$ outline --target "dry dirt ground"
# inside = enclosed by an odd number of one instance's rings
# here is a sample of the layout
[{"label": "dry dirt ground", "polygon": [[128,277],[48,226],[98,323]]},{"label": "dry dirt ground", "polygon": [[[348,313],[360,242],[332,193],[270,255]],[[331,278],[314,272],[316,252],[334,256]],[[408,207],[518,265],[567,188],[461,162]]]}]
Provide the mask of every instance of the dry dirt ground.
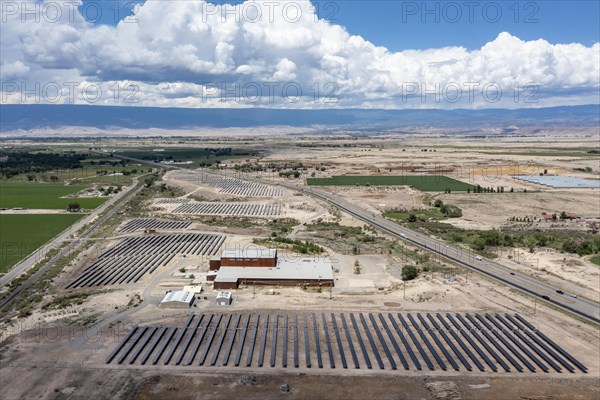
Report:
[{"label": "dry dirt ground", "polygon": [[[246,399],[267,400],[290,399],[300,400],[315,399],[364,399],[371,398],[385,400],[482,400],[594,400],[600,398],[598,380],[589,378],[577,380],[561,379],[527,378],[509,379],[503,378],[427,377],[416,379],[407,377],[371,376],[340,377],[335,375],[263,374],[166,373],[151,371],[138,371],[72,368],[39,368],[23,367],[15,370],[31,378],[26,381],[20,379],[3,383],[5,400],[26,398],[35,399],[107,399],[111,398],[132,399]],[[21,383],[27,387],[26,391],[15,390]]]}]

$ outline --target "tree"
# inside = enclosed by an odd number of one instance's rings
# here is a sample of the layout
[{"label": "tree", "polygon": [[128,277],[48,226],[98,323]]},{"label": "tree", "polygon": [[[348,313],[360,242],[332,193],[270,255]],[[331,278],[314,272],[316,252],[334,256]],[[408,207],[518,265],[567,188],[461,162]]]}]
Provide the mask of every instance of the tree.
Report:
[{"label": "tree", "polygon": [[402,269],[402,280],[405,281],[409,281],[417,278],[419,274],[419,270],[416,266],[410,265],[405,265]]},{"label": "tree", "polygon": [[547,175],[548,171],[547,169],[544,169],[543,174],[546,175]]},{"label": "tree", "polygon": [[79,203],[75,202],[72,202],[68,204],[67,209],[68,212],[76,212],[80,210],[81,208]]},{"label": "tree", "polygon": [[443,205],[443,201],[439,199],[436,199],[434,202],[434,207],[438,207],[438,208],[442,206]]},{"label": "tree", "polygon": [[155,176],[151,176],[144,179],[145,186],[148,188],[153,185],[157,178]]}]

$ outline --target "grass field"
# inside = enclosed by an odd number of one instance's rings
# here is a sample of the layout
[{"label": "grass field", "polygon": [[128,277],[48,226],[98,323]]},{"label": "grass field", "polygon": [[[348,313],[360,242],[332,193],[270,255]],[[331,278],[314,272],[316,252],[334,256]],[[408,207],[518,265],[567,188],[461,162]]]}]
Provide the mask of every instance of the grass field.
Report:
[{"label": "grass field", "polygon": [[36,215],[16,214],[4,214],[0,216],[0,273],[5,272],[12,266],[44,244],[81,218],[84,214],[40,214]]},{"label": "grass field", "polygon": [[427,192],[440,192],[449,189],[452,191],[465,191],[469,188],[473,189],[475,187],[466,183],[449,178],[445,176],[436,176],[420,175],[416,176],[403,175],[399,176],[335,176],[331,178],[307,178],[307,184],[314,186],[346,186],[359,185],[386,186],[405,185],[414,187],[416,189]]},{"label": "grass field", "polygon": [[594,255],[596,256],[592,256],[590,259],[591,262],[599,266],[600,266],[600,255]]},{"label": "grass field", "polygon": [[82,207],[88,209],[96,208],[106,200],[105,198],[60,198],[63,196],[75,193],[87,187],[78,185],[68,186],[61,184],[29,183],[14,183],[0,182],[0,207],[5,208],[10,208],[21,207],[33,209],[66,209],[67,205],[72,202],[77,202]]}]

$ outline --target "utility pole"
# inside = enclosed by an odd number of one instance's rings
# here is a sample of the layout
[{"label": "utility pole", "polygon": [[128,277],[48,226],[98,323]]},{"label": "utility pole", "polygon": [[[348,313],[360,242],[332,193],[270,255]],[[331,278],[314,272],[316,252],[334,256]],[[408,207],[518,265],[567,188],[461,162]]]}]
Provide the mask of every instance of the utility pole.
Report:
[{"label": "utility pole", "polygon": [[537,302],[537,298],[534,298],[534,309],[533,313],[534,315],[536,314]]},{"label": "utility pole", "polygon": [[253,299],[255,299],[255,293],[256,295],[255,286],[255,281],[253,281]]},{"label": "utility pole", "polygon": [[405,301],[406,297],[406,281],[403,281],[403,298]]}]

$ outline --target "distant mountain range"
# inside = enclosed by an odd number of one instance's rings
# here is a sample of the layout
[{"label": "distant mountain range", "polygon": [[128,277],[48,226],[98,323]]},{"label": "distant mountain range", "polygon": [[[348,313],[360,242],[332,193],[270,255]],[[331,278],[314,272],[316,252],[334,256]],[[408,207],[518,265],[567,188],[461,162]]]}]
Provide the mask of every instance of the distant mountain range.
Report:
[{"label": "distant mountain range", "polygon": [[191,129],[203,127],[208,128],[247,128],[267,126],[314,127],[349,129],[385,129],[407,127],[476,127],[545,126],[598,126],[600,122],[600,105],[567,106],[547,108],[526,109],[444,110],[379,110],[357,109],[303,110],[264,109],[199,109],[74,105],[0,105],[0,130],[4,132],[71,127],[92,127],[105,130],[118,129]]}]

